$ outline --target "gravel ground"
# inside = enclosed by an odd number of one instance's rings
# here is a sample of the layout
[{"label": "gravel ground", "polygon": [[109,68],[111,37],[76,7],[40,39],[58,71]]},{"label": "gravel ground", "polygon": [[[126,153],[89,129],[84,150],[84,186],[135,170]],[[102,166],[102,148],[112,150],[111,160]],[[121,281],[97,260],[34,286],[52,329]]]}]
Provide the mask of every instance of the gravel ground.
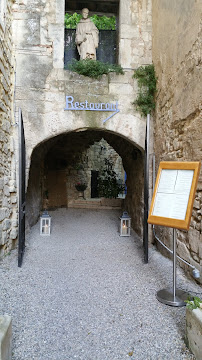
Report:
[{"label": "gravel ground", "polygon": [[[156,299],[156,291],[172,285],[172,262],[153,249],[150,250],[150,261],[148,265],[143,264],[142,242],[133,231],[130,238],[119,236],[118,229],[120,212],[108,210],[59,209],[50,213],[53,225],[51,237],[40,237],[39,232],[39,222],[32,228],[27,240],[25,256],[22,268],[17,268],[17,251],[13,251],[0,262],[1,289],[0,294],[0,314],[11,314],[13,323],[13,353],[12,360],[67,360],[71,359],[88,360],[168,360],[195,359],[184,344],[185,328],[185,307],[177,308],[164,305]],[[188,280],[178,267],[177,274],[177,287],[200,293],[202,288]]]}]

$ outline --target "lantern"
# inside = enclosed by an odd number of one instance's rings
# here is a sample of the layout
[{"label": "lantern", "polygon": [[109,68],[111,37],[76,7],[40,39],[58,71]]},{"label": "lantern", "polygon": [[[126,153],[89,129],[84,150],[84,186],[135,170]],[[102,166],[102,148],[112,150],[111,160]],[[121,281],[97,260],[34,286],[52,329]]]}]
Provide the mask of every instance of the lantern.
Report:
[{"label": "lantern", "polygon": [[127,212],[125,211],[124,211],[122,216],[120,218],[121,221],[120,226],[120,236],[130,236],[131,220],[131,219]]},{"label": "lantern", "polygon": [[48,213],[47,211],[44,211],[41,217],[40,218],[40,235],[44,235],[48,236],[50,235],[51,227],[51,217]]}]

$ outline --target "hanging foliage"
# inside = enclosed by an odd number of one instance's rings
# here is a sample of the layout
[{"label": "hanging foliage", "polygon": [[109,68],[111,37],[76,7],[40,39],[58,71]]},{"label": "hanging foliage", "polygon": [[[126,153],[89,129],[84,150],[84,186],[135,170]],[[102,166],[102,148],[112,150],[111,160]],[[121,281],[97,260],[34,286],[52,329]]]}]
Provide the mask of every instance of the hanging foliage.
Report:
[{"label": "hanging foliage", "polygon": [[93,78],[100,78],[103,74],[107,74],[111,72],[115,72],[117,74],[124,74],[122,67],[120,65],[116,65],[105,63],[102,62],[97,60],[97,61],[89,59],[85,59],[87,60],[80,60],[78,61],[74,60],[72,64],[68,66],[68,69],[72,71],[76,72],[81,75],[87,76]]},{"label": "hanging foliage", "polygon": [[[98,29],[99,30],[115,30],[116,28],[116,17],[114,16],[109,17],[105,16],[103,16],[93,15],[93,16],[89,18],[92,20]],[[78,24],[82,17],[81,15],[77,13],[71,14],[66,13],[65,16],[65,28],[70,29],[76,29],[77,24]]]},{"label": "hanging foliage", "polygon": [[133,77],[137,80],[139,89],[137,99],[132,104],[136,105],[136,109],[144,116],[151,113],[155,108],[155,103],[156,83],[155,70],[153,65],[148,65],[146,66],[142,66],[135,70]]}]

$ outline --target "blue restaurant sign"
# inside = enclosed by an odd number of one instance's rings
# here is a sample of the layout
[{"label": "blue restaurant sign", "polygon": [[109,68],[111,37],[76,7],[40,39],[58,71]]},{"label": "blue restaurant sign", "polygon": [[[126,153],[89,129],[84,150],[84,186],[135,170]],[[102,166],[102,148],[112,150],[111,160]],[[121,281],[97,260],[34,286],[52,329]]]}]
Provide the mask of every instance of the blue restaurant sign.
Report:
[{"label": "blue restaurant sign", "polygon": [[82,110],[89,111],[93,111],[108,112],[112,112],[112,114],[106,118],[103,122],[104,123],[120,111],[118,108],[118,102],[114,103],[116,104],[110,103],[90,103],[86,100],[82,102],[74,102],[74,100],[73,96],[66,96],[66,106],[64,110],[68,110],[75,111],[75,110],[80,111],[84,111]]}]

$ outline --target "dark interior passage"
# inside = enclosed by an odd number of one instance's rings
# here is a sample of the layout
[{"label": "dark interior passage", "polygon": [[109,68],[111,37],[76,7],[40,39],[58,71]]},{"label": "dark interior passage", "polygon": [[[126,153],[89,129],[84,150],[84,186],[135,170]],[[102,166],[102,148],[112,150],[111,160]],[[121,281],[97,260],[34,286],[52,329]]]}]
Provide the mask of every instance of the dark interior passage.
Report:
[{"label": "dark interior passage", "polygon": [[[113,133],[101,131],[86,130],[86,131],[68,133],[52,138],[35,148],[32,155],[27,194],[27,225],[30,227],[36,222],[42,210],[48,207],[51,208],[68,207],[68,199],[72,198],[75,191],[75,182],[71,179],[76,179],[84,172],[83,165],[89,155],[88,151],[94,144],[102,139],[122,158],[123,167],[125,172],[121,175],[124,180],[127,174],[126,187],[127,185],[127,193],[124,202],[124,210],[128,211],[132,219],[132,226],[138,234],[142,234],[143,208],[143,167],[144,157],[141,151],[135,146],[125,139]],[[95,198],[98,196],[97,189],[98,170],[93,165],[89,172],[91,181],[87,180],[90,193],[89,197]],[[103,145],[96,156],[99,159],[106,150]],[[84,191],[88,193],[88,189]]]}]

